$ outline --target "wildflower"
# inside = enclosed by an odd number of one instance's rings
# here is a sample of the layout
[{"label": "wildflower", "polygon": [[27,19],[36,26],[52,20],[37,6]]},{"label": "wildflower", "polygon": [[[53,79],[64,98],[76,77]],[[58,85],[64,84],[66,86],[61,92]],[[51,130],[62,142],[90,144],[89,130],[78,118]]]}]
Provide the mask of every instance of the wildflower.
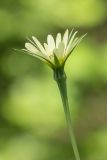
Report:
[{"label": "wildflower", "polygon": [[32,40],[28,39],[28,41],[29,42],[25,43],[25,49],[22,49],[22,50],[31,55],[38,58],[39,59],[45,62],[54,70],[57,68],[64,68],[65,63],[67,59],[70,55],[76,46],[78,45],[85,35],[81,36],[80,38],[76,37],[77,31],[73,33],[73,30],[69,33],[68,29],[67,29],[64,34],[65,35],[61,36],[61,33],[58,33],[55,40],[54,40],[53,36],[49,34],[47,37],[47,43],[41,44],[36,37],[32,36]]},{"label": "wildflower", "polygon": [[80,42],[84,37],[86,34],[80,37],[81,38],[76,37],[77,31],[73,33],[73,30],[69,33],[68,29],[67,29],[64,34],[65,35],[61,36],[61,33],[58,33],[55,41],[52,35],[48,35],[47,38],[47,43],[41,44],[36,37],[34,37],[33,35],[32,40],[28,39],[29,42],[25,43],[25,49],[21,49],[25,52],[35,57],[36,57],[45,62],[53,69],[54,73],[54,79],[56,80],[60,93],[63,105],[64,110],[69,132],[70,138],[74,152],[74,153],[76,160],[80,160],[80,156],[79,153],[75,139],[74,132],[73,134],[72,122],[70,114],[68,99],[67,92],[66,79],[66,75],[64,71],[64,66],[67,59],[73,51],[74,49]]}]

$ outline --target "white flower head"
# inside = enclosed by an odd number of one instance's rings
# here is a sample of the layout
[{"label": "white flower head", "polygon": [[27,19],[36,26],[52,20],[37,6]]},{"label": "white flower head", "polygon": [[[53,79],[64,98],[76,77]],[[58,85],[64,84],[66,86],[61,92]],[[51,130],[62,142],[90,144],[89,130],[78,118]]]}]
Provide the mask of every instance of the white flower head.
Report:
[{"label": "white flower head", "polygon": [[77,31],[73,33],[73,30],[69,33],[68,29],[67,29],[64,34],[65,35],[61,36],[61,33],[57,33],[55,41],[52,35],[48,35],[47,38],[47,42],[42,45],[38,40],[36,37],[32,36],[32,40],[28,39],[28,41],[29,42],[25,43],[25,49],[22,49],[22,50],[31,55],[40,59],[45,62],[53,69],[60,68],[60,67],[64,67],[65,63],[67,59],[74,49],[80,42],[86,34],[80,37],[81,38],[76,37]]}]

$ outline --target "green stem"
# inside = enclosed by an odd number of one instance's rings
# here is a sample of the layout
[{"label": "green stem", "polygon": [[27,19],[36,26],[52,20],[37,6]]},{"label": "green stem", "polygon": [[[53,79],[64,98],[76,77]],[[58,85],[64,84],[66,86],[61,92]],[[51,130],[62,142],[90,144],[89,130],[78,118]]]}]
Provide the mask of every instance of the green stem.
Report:
[{"label": "green stem", "polygon": [[56,80],[58,87],[59,88],[62,101],[64,109],[66,119],[68,127],[70,138],[72,145],[75,157],[76,160],[80,160],[80,158],[76,142],[75,137],[73,131],[71,118],[70,113],[68,99],[67,93],[66,80],[66,76],[63,69],[57,69],[59,70],[55,70],[54,73],[54,79]]}]

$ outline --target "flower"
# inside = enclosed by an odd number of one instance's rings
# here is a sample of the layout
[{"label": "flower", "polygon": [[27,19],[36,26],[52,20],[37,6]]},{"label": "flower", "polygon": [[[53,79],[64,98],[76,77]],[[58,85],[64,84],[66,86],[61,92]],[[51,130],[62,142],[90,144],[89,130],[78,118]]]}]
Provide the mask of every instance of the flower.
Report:
[{"label": "flower", "polygon": [[41,44],[36,37],[32,36],[32,40],[28,39],[28,41],[29,42],[25,43],[25,49],[21,49],[25,52],[45,62],[53,69],[60,68],[62,67],[63,68],[67,59],[74,49],[80,42],[86,34],[80,37],[81,38],[76,37],[77,31],[73,33],[73,28],[70,34],[67,28],[63,36],[61,36],[61,33],[58,33],[56,37],[56,40],[54,40],[53,36],[49,34],[47,37],[47,43]]}]

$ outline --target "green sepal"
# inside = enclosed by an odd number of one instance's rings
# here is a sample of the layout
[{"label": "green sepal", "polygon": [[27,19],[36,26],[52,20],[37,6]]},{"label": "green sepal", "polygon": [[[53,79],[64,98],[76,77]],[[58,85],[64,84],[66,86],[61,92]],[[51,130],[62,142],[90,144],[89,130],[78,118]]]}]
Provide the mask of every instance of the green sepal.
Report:
[{"label": "green sepal", "polygon": [[60,66],[59,60],[58,59],[55,53],[53,54],[54,56],[54,62],[56,67]]}]

